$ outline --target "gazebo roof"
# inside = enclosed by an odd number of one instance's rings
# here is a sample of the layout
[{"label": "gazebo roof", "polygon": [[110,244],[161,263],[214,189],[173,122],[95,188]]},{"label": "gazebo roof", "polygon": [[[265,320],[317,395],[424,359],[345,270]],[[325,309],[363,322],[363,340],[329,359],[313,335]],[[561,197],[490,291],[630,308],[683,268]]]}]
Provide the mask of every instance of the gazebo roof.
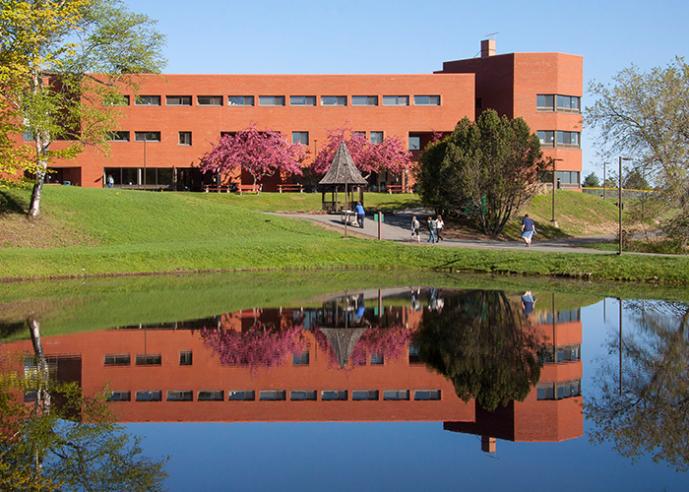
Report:
[{"label": "gazebo roof", "polygon": [[342,185],[346,184],[355,185],[366,185],[367,181],[362,176],[360,172],[354,164],[352,157],[343,140],[338,148],[336,152],[332,163],[327,173],[319,182],[320,185]]}]

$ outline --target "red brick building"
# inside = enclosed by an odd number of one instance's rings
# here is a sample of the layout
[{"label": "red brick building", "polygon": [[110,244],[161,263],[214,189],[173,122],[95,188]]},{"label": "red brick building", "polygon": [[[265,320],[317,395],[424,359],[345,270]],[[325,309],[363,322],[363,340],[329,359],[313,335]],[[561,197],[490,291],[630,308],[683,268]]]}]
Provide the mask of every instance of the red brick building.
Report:
[{"label": "red brick building", "polygon": [[[495,55],[494,41],[484,41],[481,58],[444,62],[442,70],[433,74],[403,75],[137,75],[134,81],[136,93],[128,85],[123,91],[128,104],[115,110],[122,112],[109,155],[96,148],[88,148],[76,158],[55,163],[51,180],[89,187],[103,187],[105,176],[112,175],[117,186],[142,186],[177,189],[196,189],[213,177],[202,176],[198,169],[200,158],[227,132],[236,132],[254,123],[259,129],[279,130],[289,141],[307,145],[311,160],[325,142],[329,130],[344,128],[363,133],[373,142],[394,136],[400,138],[413,151],[421,150],[435,132],[450,132],[463,116],[474,120],[476,113],[491,107],[511,117],[521,116],[542,139],[547,155],[557,158],[558,176],[563,186],[578,185],[581,168],[580,134],[581,130],[582,57],[555,53],[522,53]],[[406,176],[380,176],[379,182],[406,182]],[[266,190],[274,189],[280,176],[264,182]]]}]

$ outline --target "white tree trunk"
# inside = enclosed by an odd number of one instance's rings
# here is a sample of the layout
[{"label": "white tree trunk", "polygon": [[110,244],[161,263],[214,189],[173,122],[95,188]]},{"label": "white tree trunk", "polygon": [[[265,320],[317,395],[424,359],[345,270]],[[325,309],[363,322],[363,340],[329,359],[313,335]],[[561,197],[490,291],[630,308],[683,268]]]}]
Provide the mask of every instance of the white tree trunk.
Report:
[{"label": "white tree trunk", "polygon": [[[35,181],[32,192],[28,214],[29,218],[35,218],[39,216],[43,185],[47,171],[48,163],[48,149],[50,142],[50,137],[48,133],[41,130],[35,129],[35,133],[34,138],[36,154],[36,165]],[[35,96],[41,89],[42,84],[39,72],[35,71],[32,80],[32,91]]]}]

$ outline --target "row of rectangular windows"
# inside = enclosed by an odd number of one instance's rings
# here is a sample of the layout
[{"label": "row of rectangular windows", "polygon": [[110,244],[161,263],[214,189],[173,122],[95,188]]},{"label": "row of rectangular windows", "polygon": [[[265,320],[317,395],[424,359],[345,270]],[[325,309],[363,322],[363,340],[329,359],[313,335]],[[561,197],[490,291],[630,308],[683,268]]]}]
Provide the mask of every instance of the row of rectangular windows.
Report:
[{"label": "row of rectangular windows", "polygon": [[[322,96],[308,95],[289,96],[289,106],[316,106],[319,97],[321,106],[347,106],[349,102],[353,106],[379,106],[379,96],[375,95],[326,95]],[[412,99],[415,106],[441,106],[441,101],[440,95],[415,95],[411,97],[407,95],[382,95],[382,106],[409,106]],[[252,95],[229,95],[227,99],[227,105],[234,107],[255,107],[256,98]],[[287,97],[283,95],[260,95],[258,99],[258,106],[286,106]],[[195,98],[198,106],[224,106],[224,96],[218,95],[200,95]],[[161,106],[162,100],[161,95],[141,95],[135,97],[135,106]],[[193,97],[189,95],[179,96],[166,96],[166,106],[192,106]],[[123,94],[120,106],[130,106],[130,96]]]},{"label": "row of rectangular windows", "polygon": [[540,111],[556,111],[577,112],[581,111],[581,96],[573,96],[554,94],[537,94],[537,109]]},{"label": "row of rectangular windows", "polygon": [[[230,390],[227,394],[227,401],[256,401],[256,390]],[[380,390],[353,390],[351,393],[352,401],[380,401]],[[349,390],[321,390],[321,401],[349,401]],[[287,401],[287,390],[260,390],[259,395],[259,401]],[[409,401],[411,391],[406,389],[399,390],[383,390],[383,401]],[[413,399],[417,401],[439,401],[441,397],[441,390],[437,389],[430,390],[414,390]],[[317,401],[318,390],[291,390],[290,395],[290,401]],[[224,390],[200,390],[197,395],[197,401],[225,401]],[[137,391],[135,395],[136,400],[141,402],[162,401],[163,390],[147,390],[145,391]],[[194,390],[169,390],[167,394],[167,401],[193,401]],[[131,401],[131,391],[112,391],[107,400],[113,402]]]},{"label": "row of rectangular windows", "polygon": [[580,147],[581,142],[580,139],[580,132],[568,131],[542,130],[538,130],[536,133],[540,141],[541,145],[553,147],[557,147],[561,146],[566,147]]}]

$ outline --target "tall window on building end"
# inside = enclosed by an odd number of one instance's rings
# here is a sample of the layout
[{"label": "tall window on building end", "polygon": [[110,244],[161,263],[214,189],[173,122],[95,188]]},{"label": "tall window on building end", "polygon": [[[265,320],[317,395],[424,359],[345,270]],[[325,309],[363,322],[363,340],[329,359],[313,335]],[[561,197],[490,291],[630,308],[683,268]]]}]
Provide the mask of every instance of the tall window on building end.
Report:
[{"label": "tall window on building end", "polygon": [[537,94],[537,109],[545,111],[554,111],[554,95],[550,94]]},{"label": "tall window on building end", "polygon": [[223,106],[223,96],[218,96],[202,95],[197,97],[197,102],[199,106]]},{"label": "tall window on building end", "polygon": [[558,111],[580,112],[581,109],[580,104],[580,96],[575,96],[557,95],[556,100],[556,107]]},{"label": "tall window on building end", "polygon": [[414,95],[414,104],[418,106],[440,106],[440,95]]},{"label": "tall window on building end", "polygon": [[228,102],[229,106],[255,106],[255,101],[254,96],[228,96]]},{"label": "tall window on building end", "polygon": [[411,151],[416,151],[421,150],[421,138],[419,135],[409,134],[408,141],[408,149]]},{"label": "tall window on building end", "polygon": [[382,143],[384,139],[384,132],[382,131],[371,131],[370,134],[370,139],[371,143],[376,144]]},{"label": "tall window on building end", "polygon": [[161,133],[152,131],[139,131],[135,133],[135,141],[142,142],[161,142]]},{"label": "tall window on building end", "polygon": [[409,106],[409,96],[405,95],[383,95],[383,106]]},{"label": "tall window on building end", "polygon": [[555,138],[554,131],[548,131],[540,130],[535,133],[539,139],[541,145],[546,146],[554,146]]},{"label": "tall window on building end", "polygon": [[295,144],[309,145],[309,133],[306,131],[294,131],[296,132],[292,132],[292,143]]},{"label": "tall window on building end", "polygon": [[161,106],[161,96],[147,95],[141,95],[136,97],[135,102],[136,106]]},{"label": "tall window on building end", "polygon": [[186,351],[184,351],[180,352],[179,365],[184,365],[191,366],[193,362],[193,352],[190,350]]},{"label": "tall window on building end", "polygon": [[179,134],[179,145],[186,146],[191,146],[192,144],[192,133],[189,131],[180,131]]},{"label": "tall window on building end", "polygon": [[557,131],[557,146],[580,147],[580,136],[579,132],[565,131]]},{"label": "tall window on building end", "polygon": [[259,106],[285,106],[285,96],[259,96]]},{"label": "tall window on building end", "polygon": [[321,96],[321,106],[347,106],[347,96],[333,96],[327,95],[325,96]]}]

